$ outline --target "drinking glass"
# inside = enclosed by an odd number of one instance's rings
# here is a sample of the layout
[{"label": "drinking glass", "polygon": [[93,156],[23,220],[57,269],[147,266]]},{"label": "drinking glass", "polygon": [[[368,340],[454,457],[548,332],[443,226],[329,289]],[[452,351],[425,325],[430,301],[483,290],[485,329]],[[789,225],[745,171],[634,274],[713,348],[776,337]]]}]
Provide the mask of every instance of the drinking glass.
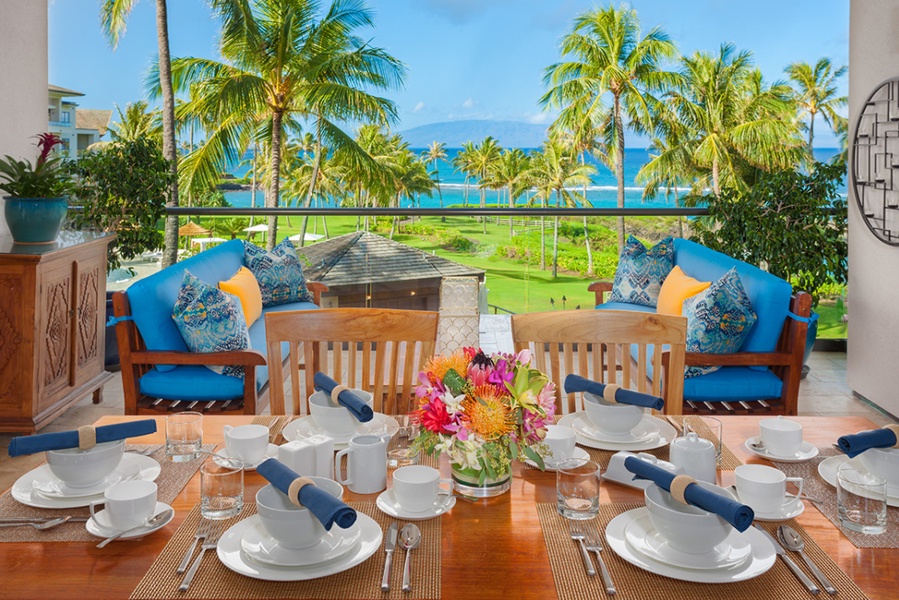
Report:
[{"label": "drinking glass", "polygon": [[557,511],[565,518],[578,520],[595,518],[598,514],[599,510],[600,475],[600,467],[596,462],[584,459],[569,459],[559,463],[556,471],[557,487]]},{"label": "drinking glass", "polygon": [[166,419],[166,454],[169,459],[175,462],[187,462],[197,457],[201,451],[202,445],[202,413],[186,411],[169,415]]},{"label": "drinking glass", "polygon": [[390,443],[387,454],[387,466],[390,468],[397,468],[414,464],[418,464],[420,455],[419,451],[413,448],[413,444],[419,432],[417,425],[408,425],[401,427]]},{"label": "drinking glass", "polygon": [[212,456],[200,466],[201,486],[201,516],[210,519],[227,519],[237,515],[242,510],[243,504],[244,482],[243,463],[237,460],[225,458],[220,456]]},{"label": "drinking glass", "polygon": [[700,437],[710,441],[715,445],[717,463],[720,467],[721,462],[723,431],[723,426],[722,421],[715,417],[694,415],[685,417],[683,421],[683,434],[685,435],[689,432],[694,432]]},{"label": "drinking glass", "polygon": [[858,469],[851,465],[844,463],[839,468],[837,474],[837,499],[839,519],[842,526],[853,531],[868,534],[880,534],[886,530],[887,505],[886,480],[882,476]]}]

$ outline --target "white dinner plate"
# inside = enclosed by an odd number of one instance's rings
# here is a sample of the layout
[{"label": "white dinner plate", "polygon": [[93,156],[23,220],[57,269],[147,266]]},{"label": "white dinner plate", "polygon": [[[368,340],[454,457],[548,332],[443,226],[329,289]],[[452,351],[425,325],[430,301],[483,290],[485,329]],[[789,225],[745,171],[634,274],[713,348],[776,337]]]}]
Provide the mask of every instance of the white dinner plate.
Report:
[{"label": "white dinner plate", "polygon": [[[576,447],[575,448],[570,459],[577,460],[589,460],[590,454],[582,448]],[[556,463],[551,461],[545,460],[545,472],[556,472]],[[539,468],[537,463],[528,458],[524,458],[524,462],[532,467]]]},{"label": "white dinner plate", "polygon": [[613,519],[606,528],[606,536],[610,549],[624,560],[640,568],[659,575],[680,580],[702,583],[729,583],[751,579],[768,571],[774,564],[776,555],[772,542],[752,526],[743,533],[734,532],[744,538],[751,548],[751,557],[744,562],[729,568],[715,569],[694,569],[675,566],[646,557],[631,546],[626,540],[625,529],[634,520],[648,513],[644,507],[622,513]]},{"label": "white dinner plate", "polygon": [[[837,472],[839,468],[843,463],[850,462],[852,466],[862,471],[868,471],[857,457],[851,459],[845,455],[841,454],[823,460],[818,466],[818,473],[826,482],[832,486],[836,487]],[[888,506],[899,507],[899,489],[893,486],[887,485],[887,502]]]},{"label": "white dinner plate", "polygon": [[657,429],[657,435],[645,442],[623,443],[601,441],[589,438],[577,432],[575,425],[579,420],[586,419],[586,413],[576,412],[563,416],[557,424],[572,427],[576,432],[576,442],[583,446],[591,448],[614,451],[619,451],[623,450],[635,452],[649,450],[666,446],[677,436],[677,430],[667,422],[649,415],[644,415],[642,422],[647,422],[649,426]]},{"label": "white dinner plate", "polygon": [[755,454],[768,460],[789,463],[794,463],[803,462],[815,457],[819,454],[819,449],[809,442],[803,441],[798,452],[795,455],[786,457],[770,454],[765,448],[759,449],[752,445],[761,443],[761,436],[755,436],[748,439],[744,444],[746,448]]},{"label": "white dinner plate", "polygon": [[[102,499],[103,495],[102,491],[94,495],[71,498],[58,498],[46,496],[37,492],[33,488],[36,481],[38,485],[46,485],[49,481],[61,482],[52,473],[48,465],[43,464],[20,477],[13,485],[10,491],[13,498],[20,503],[37,508],[60,509],[84,507],[95,501]],[[135,463],[140,470],[137,479],[152,481],[158,477],[161,471],[161,465],[153,458],[133,453],[125,453],[120,464]]]},{"label": "white dinner plate", "polygon": [[332,440],[336,450],[346,448],[350,439],[357,435],[367,434],[382,435],[386,434],[392,436],[396,434],[399,429],[399,424],[393,417],[379,413],[374,413],[372,420],[365,423],[360,423],[354,432],[348,435],[340,436],[335,436],[318,427],[310,415],[305,416],[292,421],[282,429],[282,434],[287,441],[303,440],[316,435],[324,436]]},{"label": "white dinner plate", "polygon": [[228,568],[235,572],[253,578],[272,581],[296,581],[320,578],[345,571],[368,559],[380,548],[384,536],[380,527],[372,518],[358,511],[356,525],[361,529],[361,539],[351,551],[329,562],[301,567],[282,567],[258,563],[241,550],[241,540],[246,530],[254,524],[250,519],[242,520],[227,530],[220,539],[217,546],[217,554],[221,562]]},{"label": "white dinner plate", "polygon": [[129,461],[121,461],[114,471],[96,485],[82,488],[72,488],[54,476],[53,480],[45,482],[33,481],[32,486],[35,492],[45,497],[53,499],[70,499],[96,495],[104,493],[106,489],[120,482],[135,479],[140,475],[140,469],[136,463]]},{"label": "white dinner plate", "polygon": [[590,419],[585,413],[579,413],[581,418],[575,420],[572,426],[576,433],[596,441],[605,442],[610,442],[618,444],[623,443],[644,443],[654,438],[658,433],[658,429],[652,421],[642,420],[629,432],[624,434],[610,434],[599,429]]},{"label": "white dinner plate", "polygon": [[[109,520],[107,510],[102,510],[98,512],[86,522],[86,529],[92,535],[99,537],[106,538],[119,533],[119,530],[113,527]],[[150,527],[146,527],[127,534],[123,534],[119,539],[128,539],[142,537],[154,532],[167,525],[174,517],[174,509],[171,515],[162,522]],[[157,515],[167,510],[173,509],[169,504],[157,502],[152,515]]]},{"label": "white dinner plate", "polygon": [[[264,456],[256,463],[248,465],[244,462],[244,470],[255,470],[261,463],[270,458],[277,458],[278,454],[278,445],[269,443]],[[227,459],[232,459],[229,451],[227,448],[223,448],[217,451],[216,454]]]},{"label": "white dinner plate", "polygon": [[316,565],[333,560],[349,552],[361,538],[361,530],[356,524],[345,530],[335,525],[322,538],[319,543],[307,548],[295,549],[285,548],[269,535],[262,524],[261,517],[257,514],[246,519],[249,523],[241,538],[241,549],[255,561],[271,565],[285,567],[294,567]]},{"label": "white dinner plate", "polygon": [[376,506],[383,512],[391,516],[405,520],[411,521],[420,520],[425,520],[438,517],[452,509],[456,502],[455,496],[446,494],[439,494],[438,498],[430,509],[422,512],[411,512],[402,508],[396,498],[392,488],[381,493],[376,500]]}]

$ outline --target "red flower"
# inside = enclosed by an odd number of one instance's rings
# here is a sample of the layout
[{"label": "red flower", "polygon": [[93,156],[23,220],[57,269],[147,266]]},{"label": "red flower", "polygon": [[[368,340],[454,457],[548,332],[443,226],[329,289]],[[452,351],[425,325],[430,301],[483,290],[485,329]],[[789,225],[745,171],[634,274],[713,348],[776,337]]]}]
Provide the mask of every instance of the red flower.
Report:
[{"label": "red flower", "polygon": [[446,406],[441,400],[436,398],[422,405],[419,414],[419,419],[422,427],[429,431],[436,433],[453,433],[446,428],[451,422]]},{"label": "red flower", "polygon": [[57,145],[62,145],[63,141],[55,133],[42,133],[37,136],[39,140],[37,145],[40,150],[40,154],[37,160],[37,166],[41,166],[45,163],[53,149]]}]

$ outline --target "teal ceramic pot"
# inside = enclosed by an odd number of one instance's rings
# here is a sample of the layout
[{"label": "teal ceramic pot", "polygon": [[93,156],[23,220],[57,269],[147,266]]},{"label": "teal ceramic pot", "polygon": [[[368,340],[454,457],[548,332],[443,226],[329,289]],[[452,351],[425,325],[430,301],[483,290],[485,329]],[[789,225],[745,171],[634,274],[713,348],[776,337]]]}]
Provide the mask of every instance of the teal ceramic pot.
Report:
[{"label": "teal ceramic pot", "polygon": [[21,198],[5,197],[5,203],[4,212],[6,221],[15,242],[26,244],[42,244],[54,242],[65,219],[68,208],[68,198]]}]

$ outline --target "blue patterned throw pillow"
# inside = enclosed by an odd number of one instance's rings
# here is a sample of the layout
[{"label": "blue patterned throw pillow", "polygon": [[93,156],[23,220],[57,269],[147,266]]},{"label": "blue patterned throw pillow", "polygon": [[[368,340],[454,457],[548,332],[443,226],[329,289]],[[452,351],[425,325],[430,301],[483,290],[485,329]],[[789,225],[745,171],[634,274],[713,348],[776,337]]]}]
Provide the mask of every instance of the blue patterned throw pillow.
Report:
[{"label": "blue patterned throw pillow", "polygon": [[263,307],[295,302],[313,302],[313,297],[308,291],[300,262],[293,245],[290,239],[286,238],[270,252],[245,241],[245,263],[258,282],[262,298]]},{"label": "blue patterned throw pillow", "polygon": [[[739,350],[757,320],[757,316],[744,289],[736,269],[732,268],[721,278],[704,291],[684,301],[683,314],[687,319],[686,351],[719,354],[733,353]],[[713,372],[721,367],[715,366],[689,366],[685,372],[685,377],[692,377]]]},{"label": "blue patterned throw pillow", "polygon": [[[204,353],[245,349],[250,347],[249,333],[244,315],[238,298],[202,281],[189,272],[185,271],[172,316],[188,348],[193,352]],[[238,366],[206,365],[215,372],[234,377],[243,378],[244,368]]]},{"label": "blue patterned throw pillow", "polygon": [[643,244],[633,236],[629,236],[619,260],[609,301],[635,304],[656,307],[662,283],[673,267],[674,255],[674,243],[672,237],[667,237],[651,248],[647,250]]}]

